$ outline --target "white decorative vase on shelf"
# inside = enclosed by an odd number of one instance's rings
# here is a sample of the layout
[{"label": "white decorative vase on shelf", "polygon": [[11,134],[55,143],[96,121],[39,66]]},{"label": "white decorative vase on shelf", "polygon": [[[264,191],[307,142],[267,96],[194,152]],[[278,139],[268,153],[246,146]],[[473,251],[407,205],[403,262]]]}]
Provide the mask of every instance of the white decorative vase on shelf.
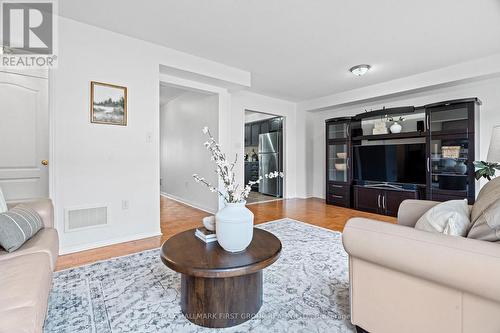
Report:
[{"label": "white decorative vase on shelf", "polygon": [[239,252],[245,250],[251,242],[253,237],[253,224],[254,216],[252,212],[245,206],[246,202],[242,202],[240,203],[226,203],[225,207],[218,211],[215,217],[216,221],[216,229],[217,241],[223,249],[229,252]]},{"label": "white decorative vase on shelf", "polygon": [[398,122],[394,122],[390,127],[390,129],[391,133],[397,134],[395,133],[401,133],[402,129],[402,127]]}]

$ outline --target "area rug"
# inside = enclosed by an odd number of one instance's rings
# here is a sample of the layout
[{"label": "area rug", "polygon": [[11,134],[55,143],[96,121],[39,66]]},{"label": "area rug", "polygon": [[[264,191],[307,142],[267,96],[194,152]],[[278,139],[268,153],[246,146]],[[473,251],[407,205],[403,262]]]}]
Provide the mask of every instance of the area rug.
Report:
[{"label": "area rug", "polygon": [[281,257],[272,265],[264,270],[264,302],[256,317],[238,326],[224,329],[208,329],[192,324],[180,313],[180,275],[166,267],[160,260],[159,249],[152,250],[100,262],[55,273],[52,291],[49,300],[48,315],[43,332],[115,333],[120,332],[195,332],[355,332],[349,320],[348,264],[347,255],[342,246],[340,233],[331,231],[290,219],[282,219],[257,226],[272,233],[281,240],[283,247]]}]

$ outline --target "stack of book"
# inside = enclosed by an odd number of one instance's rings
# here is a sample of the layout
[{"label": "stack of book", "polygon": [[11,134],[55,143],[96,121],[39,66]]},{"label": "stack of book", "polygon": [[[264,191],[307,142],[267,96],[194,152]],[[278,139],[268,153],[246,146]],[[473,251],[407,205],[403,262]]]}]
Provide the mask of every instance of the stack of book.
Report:
[{"label": "stack of book", "polygon": [[195,232],[195,236],[199,238],[201,240],[206,243],[210,243],[218,240],[217,239],[215,232],[209,230],[204,227],[199,227],[201,228],[197,228]]}]

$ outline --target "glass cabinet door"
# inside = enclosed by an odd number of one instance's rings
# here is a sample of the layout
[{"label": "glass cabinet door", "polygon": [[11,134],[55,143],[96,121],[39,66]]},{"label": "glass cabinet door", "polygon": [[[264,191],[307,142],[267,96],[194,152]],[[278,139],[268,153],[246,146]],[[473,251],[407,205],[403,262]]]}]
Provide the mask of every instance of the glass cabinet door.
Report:
[{"label": "glass cabinet door", "polygon": [[348,138],[348,123],[344,122],[339,122],[337,123],[329,123],[327,129],[327,136],[329,140],[344,139]]},{"label": "glass cabinet door", "polygon": [[431,154],[430,161],[430,170],[432,190],[467,191],[468,187],[469,141],[467,138],[432,138],[430,142],[430,150]]},{"label": "glass cabinet door", "polygon": [[327,163],[328,173],[328,181],[347,182],[348,178],[348,162],[347,143],[341,143],[337,144],[328,144],[328,159]]},{"label": "glass cabinet door", "polygon": [[468,132],[469,122],[468,109],[466,105],[458,105],[455,107],[450,107],[442,108],[430,109],[430,124],[429,124],[431,132],[450,132],[463,133]]}]

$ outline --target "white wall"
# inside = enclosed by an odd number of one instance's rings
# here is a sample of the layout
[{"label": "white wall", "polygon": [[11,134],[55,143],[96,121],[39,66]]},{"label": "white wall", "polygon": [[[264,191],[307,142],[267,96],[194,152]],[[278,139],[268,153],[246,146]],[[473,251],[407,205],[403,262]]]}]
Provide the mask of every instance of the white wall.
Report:
[{"label": "white wall", "polygon": [[480,109],[480,132],[478,136],[480,144],[480,152],[477,159],[486,157],[493,126],[500,124],[500,96],[499,92],[500,78],[492,78],[450,87],[423,91],[416,93],[374,101],[370,103],[358,103],[330,110],[313,112],[305,112],[306,121],[304,125],[306,148],[300,151],[299,160],[306,160],[306,176],[303,182],[307,196],[325,198],[325,120],[333,117],[353,115],[360,113],[367,109],[378,109],[384,106],[389,107],[412,105],[418,106],[441,101],[471,97],[479,97],[483,103]]},{"label": "white wall", "polygon": [[[59,18],[59,44],[58,67],[50,72],[51,128],[52,135],[51,194],[55,204],[56,226],[60,233],[61,252],[65,253],[120,242],[152,236],[160,234],[159,176],[160,172],[159,143],[159,64],[211,77],[216,73],[217,79],[227,82],[242,80],[248,76],[243,71],[146,42],[66,19]],[[91,124],[89,118],[90,80],[128,86],[128,123],[127,127]],[[94,204],[105,204],[109,206],[109,224],[105,227],[75,232],[64,232],[64,212],[66,208]],[[129,200],[129,209],[122,209],[122,200]]]},{"label": "white wall", "polygon": [[206,178],[208,182],[217,186],[218,179],[210,163],[210,155],[202,143],[207,142],[207,136],[203,134],[201,130],[205,126],[209,127],[214,137],[218,137],[218,95],[210,95],[194,92],[187,92],[160,107],[160,131],[161,153],[161,189],[162,193],[196,207],[213,213],[217,211],[218,205],[217,196],[202,185],[195,182],[191,176],[196,173]]},{"label": "white wall", "polygon": [[296,197],[296,173],[297,175],[296,134],[297,123],[296,120],[296,104],[291,102],[245,91],[232,94],[231,100],[231,150],[232,154],[238,153],[239,157],[237,168],[238,182],[244,183],[244,166],[243,162],[245,110],[250,110],[273,114],[284,117],[284,125],[285,129],[284,138],[285,162],[284,164],[285,180],[284,193],[286,198],[292,198]]}]

